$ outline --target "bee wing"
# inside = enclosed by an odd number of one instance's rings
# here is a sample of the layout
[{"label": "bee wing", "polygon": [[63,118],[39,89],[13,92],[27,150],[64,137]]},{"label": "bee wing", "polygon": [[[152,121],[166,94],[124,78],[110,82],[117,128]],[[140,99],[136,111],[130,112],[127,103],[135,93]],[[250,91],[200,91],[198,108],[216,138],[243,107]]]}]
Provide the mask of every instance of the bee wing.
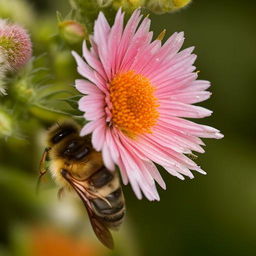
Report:
[{"label": "bee wing", "polygon": [[88,192],[86,192],[86,188],[82,185],[82,183],[87,181],[80,181],[75,179],[67,170],[63,169],[61,172],[62,175],[69,183],[77,193],[84,204],[90,219],[91,224],[95,233],[97,237],[104,245],[110,249],[114,249],[114,245],[113,238],[109,230],[94,212],[92,209],[91,205],[90,200],[88,197]]},{"label": "bee wing", "polygon": [[112,236],[109,230],[99,219],[100,218],[95,217],[95,215],[94,214],[90,214],[88,210],[88,215],[89,215],[92,226],[95,233],[98,238],[104,245],[110,249],[113,249],[114,247],[113,237]]}]

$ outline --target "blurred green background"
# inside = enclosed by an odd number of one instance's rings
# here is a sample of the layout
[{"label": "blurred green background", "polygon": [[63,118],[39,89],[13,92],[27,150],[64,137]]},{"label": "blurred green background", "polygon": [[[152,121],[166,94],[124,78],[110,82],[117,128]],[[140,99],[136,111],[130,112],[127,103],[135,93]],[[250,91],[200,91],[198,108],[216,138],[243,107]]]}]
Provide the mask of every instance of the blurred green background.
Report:
[{"label": "blurred green background", "polygon": [[[239,1],[219,0],[213,1],[195,0],[188,8],[173,14],[152,15],[152,29],[156,35],[165,27],[169,36],[176,31],[185,31],[185,47],[194,45],[197,56],[196,67],[200,70],[199,79],[211,80],[213,94],[210,100],[202,104],[215,112],[212,116],[199,122],[221,129],[226,138],[219,140],[206,140],[206,153],[199,156],[198,162],[207,173],[206,177],[195,173],[196,179],[181,181],[163,172],[167,187],[167,192],[159,189],[161,201],[152,203],[145,199],[141,201],[137,200],[130,187],[125,187],[127,206],[127,217],[126,222],[120,233],[115,234],[117,249],[110,253],[101,246],[93,235],[87,222],[87,218],[79,201],[64,199],[61,203],[55,199],[56,189],[49,179],[44,183],[39,196],[34,195],[37,176],[38,163],[43,149],[42,140],[43,129],[36,122],[28,126],[28,141],[9,140],[0,142],[0,256],[46,255],[42,248],[36,253],[35,245],[40,244],[47,247],[63,248],[62,254],[48,251],[49,256],[91,255],[148,256],[164,255],[181,256],[193,255],[202,256],[230,255],[237,256],[247,256],[256,255],[256,126],[255,115],[256,75],[255,71],[256,47],[255,18],[256,1]],[[43,51],[37,43],[42,41],[46,35],[57,33],[55,13],[57,9],[65,14],[69,11],[68,1],[30,0],[30,5],[37,14],[30,20],[36,20],[39,30],[36,37],[32,32],[35,53]],[[69,53],[58,54],[58,58],[51,66],[59,83],[71,84],[76,75],[73,62],[65,62],[66,58],[70,58]],[[73,71],[66,71],[70,64]],[[37,28],[33,27],[26,26],[33,31]],[[69,254],[69,248],[73,248],[73,253]]]}]

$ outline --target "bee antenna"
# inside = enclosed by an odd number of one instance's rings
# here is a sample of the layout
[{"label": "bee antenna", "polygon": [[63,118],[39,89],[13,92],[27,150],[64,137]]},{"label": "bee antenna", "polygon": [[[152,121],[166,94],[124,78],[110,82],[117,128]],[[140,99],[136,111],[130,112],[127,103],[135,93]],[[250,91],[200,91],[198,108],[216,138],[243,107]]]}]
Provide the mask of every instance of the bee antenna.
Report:
[{"label": "bee antenna", "polygon": [[59,127],[60,129],[61,127],[61,123],[60,125],[59,121],[56,122]]}]

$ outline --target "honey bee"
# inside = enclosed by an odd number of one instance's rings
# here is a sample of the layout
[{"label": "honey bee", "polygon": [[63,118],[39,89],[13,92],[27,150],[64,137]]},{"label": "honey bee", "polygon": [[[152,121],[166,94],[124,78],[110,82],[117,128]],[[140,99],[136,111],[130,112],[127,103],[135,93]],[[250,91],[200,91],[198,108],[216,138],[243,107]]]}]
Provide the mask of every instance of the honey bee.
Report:
[{"label": "honey bee", "polygon": [[[53,178],[60,187],[58,194],[61,196],[64,190],[75,191],[82,201],[87,211],[93,230],[100,241],[108,248],[113,249],[114,245],[112,236],[109,229],[118,229],[123,221],[125,213],[125,202],[117,171],[110,171],[104,166],[101,153],[95,151],[92,146],[88,137],[79,137],[80,128],[76,123],[65,121],[60,124],[57,124],[50,128],[47,135],[47,146],[42,156],[40,163],[40,174],[38,184],[45,173],[49,170]],[[49,161],[49,167],[46,169],[46,161]]]}]

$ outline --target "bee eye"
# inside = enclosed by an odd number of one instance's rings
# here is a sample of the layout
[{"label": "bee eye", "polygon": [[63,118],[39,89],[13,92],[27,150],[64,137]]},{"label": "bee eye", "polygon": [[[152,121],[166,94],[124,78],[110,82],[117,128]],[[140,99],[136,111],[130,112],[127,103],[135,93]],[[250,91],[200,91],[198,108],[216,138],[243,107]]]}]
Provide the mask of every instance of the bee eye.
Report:
[{"label": "bee eye", "polygon": [[74,129],[68,128],[67,129],[59,131],[59,132],[54,135],[52,139],[52,143],[56,144],[57,143],[70,134],[74,132]]},{"label": "bee eye", "polygon": [[69,143],[63,153],[63,154],[67,156],[76,159],[74,160],[79,160],[83,158],[87,155],[88,155],[90,151],[91,150],[82,143],[78,141],[72,140],[74,141],[69,142]]},{"label": "bee eye", "polygon": [[68,146],[67,148],[70,150],[74,149],[74,147],[75,149],[78,144],[77,141],[72,141]]},{"label": "bee eye", "polygon": [[71,150],[70,149],[66,149],[64,152],[65,155],[67,155],[71,153]]},{"label": "bee eye", "polygon": [[79,151],[74,154],[75,159],[78,160],[79,160],[86,156],[89,152],[90,151],[89,148],[85,147],[83,148]]}]

